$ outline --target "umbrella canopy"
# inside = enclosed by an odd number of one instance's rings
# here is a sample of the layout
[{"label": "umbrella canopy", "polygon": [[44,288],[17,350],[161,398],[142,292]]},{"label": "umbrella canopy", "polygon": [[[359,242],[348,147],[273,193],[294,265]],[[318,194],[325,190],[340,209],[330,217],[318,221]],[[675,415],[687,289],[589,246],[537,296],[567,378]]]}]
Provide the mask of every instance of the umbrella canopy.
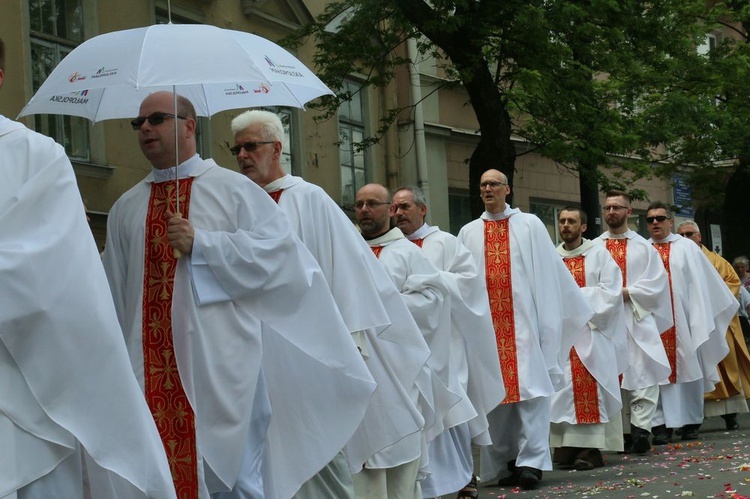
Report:
[{"label": "umbrella canopy", "polygon": [[249,107],[270,106],[303,107],[305,103],[319,96],[332,93],[319,78],[295,57],[277,44],[256,35],[205,25],[164,24],[103,34],[86,41],[67,55],[48,77],[19,115],[42,114],[61,114],[85,117],[93,121],[136,116],[141,102],[148,94],[162,90],[174,91],[190,99],[200,116],[210,116],[223,110]]}]

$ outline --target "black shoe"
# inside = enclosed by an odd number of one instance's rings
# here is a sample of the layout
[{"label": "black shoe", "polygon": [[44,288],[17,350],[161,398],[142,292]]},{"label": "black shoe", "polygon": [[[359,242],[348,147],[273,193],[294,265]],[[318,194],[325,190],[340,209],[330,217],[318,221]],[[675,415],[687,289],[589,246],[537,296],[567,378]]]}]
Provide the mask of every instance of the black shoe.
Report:
[{"label": "black shoe", "polygon": [[737,413],[733,413],[720,416],[725,420],[726,429],[730,431],[738,429],[739,425],[737,419]]},{"label": "black shoe", "polygon": [[510,473],[510,475],[500,479],[498,482],[498,486],[503,487],[513,487],[518,485],[519,473],[515,465],[516,461],[512,460],[507,463],[507,468]]},{"label": "black shoe", "polygon": [[671,442],[672,433],[673,433],[672,429],[668,428],[664,425],[654,426],[651,431],[653,435],[652,444],[655,445],[665,445]]},{"label": "black shoe", "polygon": [[646,454],[651,448],[651,444],[649,441],[649,432],[646,430],[635,426],[631,424],[631,446],[625,450],[625,454]]},{"label": "black shoe", "polygon": [[533,490],[539,487],[542,476],[542,471],[531,467],[522,467],[517,468],[518,473],[518,483],[523,490]]},{"label": "black shoe", "polygon": [[699,433],[698,431],[701,425],[699,424],[692,424],[688,425],[684,425],[682,428],[682,435],[681,439],[684,441],[695,440],[699,439]]}]

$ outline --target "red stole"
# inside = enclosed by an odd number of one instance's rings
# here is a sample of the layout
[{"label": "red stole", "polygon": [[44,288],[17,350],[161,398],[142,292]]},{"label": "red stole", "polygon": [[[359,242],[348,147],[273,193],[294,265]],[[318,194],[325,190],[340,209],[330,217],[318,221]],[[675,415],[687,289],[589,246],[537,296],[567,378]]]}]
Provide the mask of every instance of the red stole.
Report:
[{"label": "red stole", "polygon": [[383,246],[372,246],[370,247],[377,259],[380,255],[383,249]]},{"label": "red stole", "polygon": [[279,200],[284,189],[279,189],[279,190],[269,193],[270,196],[278,205],[279,201]]},{"label": "red stole", "polygon": [[[153,416],[167,455],[177,495],[181,499],[198,499],[197,445],[194,414],[180,380],[173,346],[172,307],[175,274],[177,263],[167,239],[167,209],[175,213],[175,181],[152,183],[146,222],[142,316],[145,397]],[[190,203],[190,195],[193,177],[180,180],[180,204],[184,218],[188,218]]]},{"label": "red stole", "polygon": [[610,238],[606,240],[606,248],[610,253],[613,258],[620,269],[622,274],[622,278],[623,286],[627,286],[627,249],[628,241],[626,238],[620,239],[614,239]]},{"label": "red stole", "polygon": [[423,246],[424,237],[419,239],[413,240],[410,241],[412,242],[418,246],[418,247],[422,248]]},{"label": "red stole", "polygon": [[485,259],[485,272],[488,295],[503,379],[506,390],[506,397],[502,402],[503,404],[520,402],[520,393],[518,375],[518,364],[515,335],[510,253],[509,222],[507,218],[502,220],[485,220],[484,227]]},{"label": "red stole", "polygon": [[[570,360],[573,388],[574,406],[576,414],[576,419],[579,424],[601,423],[598,400],[598,385],[595,379],[582,362],[575,348],[573,346],[570,351]],[[585,256],[581,255],[575,257],[563,258],[564,263],[573,276],[579,287],[585,287],[586,283],[585,272]]]},{"label": "red stole", "polygon": [[674,312],[674,296],[671,277],[671,271],[669,262],[671,247],[671,243],[654,243],[653,245],[658,252],[664,264],[666,272],[668,277],[673,320],[673,326],[661,334],[661,338],[663,342],[671,368],[671,372],[669,379],[669,383],[676,383],[677,360],[676,349],[677,336],[676,335],[676,328],[674,324],[675,315]]}]

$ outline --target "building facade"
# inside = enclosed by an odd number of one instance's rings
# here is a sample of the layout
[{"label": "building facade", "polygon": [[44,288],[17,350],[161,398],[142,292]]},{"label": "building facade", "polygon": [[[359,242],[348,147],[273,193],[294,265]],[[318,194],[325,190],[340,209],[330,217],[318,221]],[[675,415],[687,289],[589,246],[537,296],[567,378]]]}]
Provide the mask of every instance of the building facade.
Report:
[{"label": "building facade", "polygon": [[[422,185],[428,193],[430,222],[454,233],[470,219],[469,197],[476,194],[468,190],[468,160],[478,140],[476,120],[467,105],[467,96],[459,89],[437,89],[443,77],[434,60],[416,55],[415,47],[407,45],[402,48],[420,62],[404,71],[387,87],[356,92],[353,100],[340,108],[336,118],[316,122],[314,112],[297,109],[274,109],[282,115],[287,132],[284,163],[287,170],[323,187],[351,216],[355,190],[368,182],[379,182],[394,188],[404,184]],[[201,23],[257,34],[273,41],[280,40],[324,10],[325,1],[277,0],[182,0],[178,1],[152,0],[3,0],[3,14],[0,18],[0,33],[6,44],[5,84],[0,94],[0,113],[13,119],[59,61],[77,45],[98,34],[162,23]],[[82,118],[53,115],[38,115],[21,119],[27,126],[52,137],[64,146],[73,164],[98,243],[103,245],[107,213],[116,199],[145,176],[150,168],[140,151],[128,119],[110,120],[93,124]],[[557,241],[556,216],[561,207],[579,202],[578,180],[574,175],[542,156],[531,153],[517,159],[513,203],[525,211],[536,213],[546,224],[553,240]],[[243,110],[230,110],[199,120],[199,152],[231,170],[236,164],[228,149],[233,141],[229,121]],[[361,151],[354,145],[378,128],[383,109],[417,102],[416,112],[393,127],[378,144]],[[636,187],[645,189],[651,199],[674,203],[674,189],[669,181],[646,181]],[[644,233],[645,202],[636,202],[633,227]],[[311,68],[314,48],[311,41],[294,54]],[[357,74],[352,74],[344,89],[359,90]]]}]

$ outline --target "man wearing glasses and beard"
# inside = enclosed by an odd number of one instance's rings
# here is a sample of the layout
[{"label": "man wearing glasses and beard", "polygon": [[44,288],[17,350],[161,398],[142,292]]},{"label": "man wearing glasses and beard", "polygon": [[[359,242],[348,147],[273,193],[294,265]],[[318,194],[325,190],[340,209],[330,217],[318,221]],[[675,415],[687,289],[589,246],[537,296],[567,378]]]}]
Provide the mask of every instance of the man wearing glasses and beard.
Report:
[{"label": "man wearing glasses and beard", "polygon": [[673,325],[668,292],[668,279],[658,253],[644,238],[628,227],[628,219],[632,212],[629,195],[622,191],[611,191],[606,194],[603,209],[608,230],[594,241],[605,246],[620,268],[623,276],[623,294],[628,342],[628,368],[624,373],[621,382],[626,453],[645,454],[651,449],[649,436],[658,400],[658,384],[669,376],[670,369],[665,350],[659,335]]}]

